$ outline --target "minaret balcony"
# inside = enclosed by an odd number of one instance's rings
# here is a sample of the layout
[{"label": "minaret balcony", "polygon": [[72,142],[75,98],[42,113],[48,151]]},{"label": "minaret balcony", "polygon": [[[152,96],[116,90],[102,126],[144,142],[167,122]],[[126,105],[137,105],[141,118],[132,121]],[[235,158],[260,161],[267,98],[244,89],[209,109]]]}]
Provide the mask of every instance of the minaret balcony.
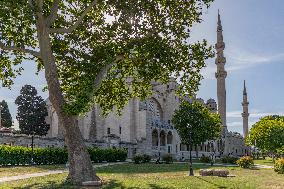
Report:
[{"label": "minaret balcony", "polygon": [[227,76],[227,72],[225,71],[217,71],[219,72],[215,73],[215,77],[218,79],[219,78],[226,78]]},{"label": "minaret balcony", "polygon": [[242,106],[248,106],[249,104],[249,102],[242,102]]},{"label": "minaret balcony", "polygon": [[225,48],[225,43],[221,41],[222,42],[217,42],[215,45],[215,49],[218,51],[217,49],[221,49],[224,50]]},{"label": "minaret balcony", "polygon": [[225,65],[226,61],[226,58],[222,56],[218,56],[215,61],[216,66],[217,65],[222,64],[220,65]]},{"label": "minaret balcony", "polygon": [[242,117],[249,117],[249,113],[243,112],[242,115]]}]

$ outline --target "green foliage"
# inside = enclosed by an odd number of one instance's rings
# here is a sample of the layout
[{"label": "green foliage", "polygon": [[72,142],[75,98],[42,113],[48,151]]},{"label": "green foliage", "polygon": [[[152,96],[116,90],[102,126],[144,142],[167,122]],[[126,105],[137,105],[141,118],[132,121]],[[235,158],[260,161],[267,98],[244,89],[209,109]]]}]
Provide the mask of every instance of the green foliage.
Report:
[{"label": "green foliage", "polygon": [[132,161],[136,164],[138,164],[142,163],[143,159],[143,156],[139,154],[137,155],[135,155],[132,160],[134,160]]},{"label": "green foliage", "polygon": [[201,103],[197,102],[190,103],[186,101],[183,101],[178,110],[175,111],[172,121],[178,133],[181,138],[183,144],[188,144],[193,146],[198,145],[208,140],[212,140],[217,139],[219,136],[220,138],[222,126],[220,117],[218,114],[212,113],[204,106]]},{"label": "green foliage", "polygon": [[10,128],[12,125],[12,117],[9,111],[8,105],[6,101],[5,100],[2,100],[1,104],[0,102],[1,109],[2,107],[1,114],[1,126],[4,127]]},{"label": "green foliage", "polygon": [[149,163],[151,160],[151,156],[146,154],[141,155],[143,156],[142,164],[143,163]]},{"label": "green foliage", "polygon": [[37,91],[34,86],[28,85],[26,85],[21,88],[20,94],[15,101],[16,105],[18,105],[18,110],[17,115],[16,117],[19,123],[19,127],[21,131],[21,133],[29,135],[35,135],[42,136],[46,135],[50,127],[50,125],[46,123],[45,119],[48,114],[46,104],[44,100],[43,100],[41,96],[37,96]]},{"label": "green foliage", "polygon": [[136,164],[145,163],[149,163],[151,160],[151,156],[146,154],[141,154],[143,155],[139,154],[137,156],[136,154],[133,158],[133,162]]},{"label": "green foliage", "polygon": [[[31,148],[24,147],[18,146],[0,146],[0,165],[23,165],[30,164],[32,155],[32,151]],[[68,159],[68,154],[66,149],[62,148],[34,148],[33,162],[38,165],[55,164],[63,164],[67,163]],[[120,149],[109,149],[89,148],[88,151],[91,157],[91,159],[94,163],[106,161],[109,162],[125,161],[127,157],[127,151]]]},{"label": "green foliage", "polygon": [[280,174],[284,174],[284,158],[279,158],[281,159],[276,160],[274,166],[274,171]]},{"label": "green foliage", "polygon": [[[64,110],[73,115],[87,112],[95,101],[101,106],[105,113],[113,110],[114,106],[119,112],[131,97],[146,98],[151,92],[151,81],[156,80],[165,83],[169,80],[169,75],[181,82],[178,91],[180,95],[187,93],[191,95],[196,91],[202,78],[200,71],[205,65],[205,60],[214,55],[212,48],[208,46],[206,41],[189,44],[191,26],[202,21],[201,16],[213,0],[169,1],[156,0],[152,1],[131,1],[127,0],[121,1],[110,0],[106,1],[97,1],[94,7],[82,19],[72,32],[65,33],[59,29],[71,27],[78,19],[90,4],[89,0],[79,1],[75,0],[61,1],[55,14],[51,11],[55,1],[45,0],[42,6],[35,1],[31,4],[24,0],[15,1],[9,0],[3,0],[0,6],[0,29],[1,37],[0,44],[1,52],[0,65],[1,71],[0,78],[5,86],[11,86],[15,77],[22,72],[20,64],[27,59],[36,61],[39,70],[50,68],[45,66],[51,63],[21,48],[37,51],[37,49],[46,52],[51,50],[56,63],[61,88],[66,102]],[[39,44],[41,37],[50,37],[51,49],[44,49]],[[45,22],[40,24],[51,33],[41,34],[42,28],[37,27],[42,15]],[[16,48],[6,48],[12,46]],[[122,58],[117,60],[118,56]]]},{"label": "green foliage", "polygon": [[236,161],[236,164],[243,168],[251,168],[254,164],[253,158],[249,156],[245,156],[243,157],[242,157]]},{"label": "green foliage", "polygon": [[247,144],[250,145],[254,145],[258,148],[264,152],[266,152],[279,153],[283,148],[284,150],[284,117],[282,116],[275,115],[271,116],[268,116],[261,118],[258,122],[253,125],[247,138],[246,139]]},{"label": "green foliage", "polygon": [[235,157],[227,156],[223,157],[221,159],[222,164],[223,163],[236,164],[236,163],[239,158]]},{"label": "green foliage", "polygon": [[91,159],[94,163],[102,162],[105,161],[110,162],[125,161],[127,157],[127,153],[125,150],[121,149],[114,149],[110,148],[106,149],[94,148],[88,148],[88,151],[90,155]]},{"label": "green foliage", "polygon": [[200,157],[200,162],[205,163],[210,163],[211,161],[210,157],[203,155]]},{"label": "green foliage", "polygon": [[168,154],[166,154],[162,156],[162,161],[163,161],[167,164],[173,163],[173,159],[172,155]]},{"label": "green foliage", "polygon": [[[0,165],[23,165],[30,164],[32,155],[32,151],[31,148],[24,147],[18,146],[0,146]],[[66,150],[61,148],[34,148],[34,162],[39,165],[48,164],[62,164],[66,163],[68,159],[68,155]]]}]

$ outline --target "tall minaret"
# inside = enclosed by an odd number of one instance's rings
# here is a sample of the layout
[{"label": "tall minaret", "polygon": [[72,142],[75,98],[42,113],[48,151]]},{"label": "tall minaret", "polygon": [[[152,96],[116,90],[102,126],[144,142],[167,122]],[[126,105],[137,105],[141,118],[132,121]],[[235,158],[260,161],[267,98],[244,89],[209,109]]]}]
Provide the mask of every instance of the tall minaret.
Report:
[{"label": "tall minaret", "polygon": [[225,80],[227,76],[227,72],[225,71],[225,67],[226,59],[224,56],[225,43],[223,41],[223,37],[221,20],[220,15],[218,9],[218,17],[217,36],[217,42],[215,46],[215,48],[217,52],[217,56],[215,62],[217,66],[217,71],[215,74],[217,81],[217,88],[218,108],[218,113],[220,114],[223,126],[223,133],[224,135],[227,131],[226,118],[226,87]]},{"label": "tall minaret", "polygon": [[243,98],[243,103],[242,101],[243,111],[242,115],[243,119],[243,131],[244,137],[246,137],[248,133],[248,116],[249,118],[248,107],[249,103],[247,97],[247,95],[246,84],[244,80]]}]

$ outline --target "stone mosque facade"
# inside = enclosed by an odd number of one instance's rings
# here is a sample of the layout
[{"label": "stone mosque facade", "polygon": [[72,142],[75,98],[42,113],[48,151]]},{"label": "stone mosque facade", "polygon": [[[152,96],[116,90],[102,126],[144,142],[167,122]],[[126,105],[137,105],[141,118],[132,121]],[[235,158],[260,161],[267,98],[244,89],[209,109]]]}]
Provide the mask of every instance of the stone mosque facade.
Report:
[{"label": "stone mosque facade", "polygon": [[[128,152],[128,156],[131,157],[136,154],[148,154],[154,157],[166,154],[170,154],[178,159],[189,158],[189,146],[182,144],[180,138],[171,121],[174,111],[179,108],[180,100],[176,95],[175,91],[178,84],[173,78],[168,84],[162,84],[155,82],[152,83],[153,89],[153,95],[146,100],[142,101],[136,98],[130,100],[122,112],[121,117],[111,112],[107,117],[103,117],[100,109],[97,105],[83,117],[78,118],[78,124],[82,134],[88,145],[96,146],[104,148],[125,148]],[[187,98],[185,99],[191,102],[194,101],[199,101],[205,105],[210,111],[219,113],[221,117],[223,126],[222,138],[214,141],[208,141],[193,148],[193,156],[200,156],[203,154],[207,156],[213,153],[217,156],[229,155],[238,156],[249,154],[249,149],[244,143],[244,138],[238,133],[229,132],[227,129],[226,116],[226,90],[225,81],[227,74],[225,67],[226,59],[224,56],[225,43],[223,41],[222,27],[219,12],[218,14],[217,41],[216,46],[217,56],[216,58],[217,72],[216,71],[218,106],[214,99],[205,100],[195,97],[191,99]],[[49,115],[46,120],[50,125],[50,129],[47,137],[52,138],[62,138],[62,131],[55,111],[48,99],[47,102]],[[242,104],[244,109],[243,115],[244,125],[244,135],[246,135],[248,130],[248,107],[246,87],[244,85],[244,100]]]}]

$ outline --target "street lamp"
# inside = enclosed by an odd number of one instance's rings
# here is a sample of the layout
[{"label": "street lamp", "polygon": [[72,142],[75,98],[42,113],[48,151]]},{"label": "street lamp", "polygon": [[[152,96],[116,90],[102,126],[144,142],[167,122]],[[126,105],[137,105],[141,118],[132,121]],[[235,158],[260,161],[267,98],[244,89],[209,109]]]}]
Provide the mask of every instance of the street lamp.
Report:
[{"label": "street lamp", "polygon": [[189,171],[189,176],[194,176],[192,165],[192,133],[193,135],[192,130],[192,126],[189,124],[187,124],[187,126],[189,130],[189,140],[190,150],[189,148],[190,152],[190,156]]}]

